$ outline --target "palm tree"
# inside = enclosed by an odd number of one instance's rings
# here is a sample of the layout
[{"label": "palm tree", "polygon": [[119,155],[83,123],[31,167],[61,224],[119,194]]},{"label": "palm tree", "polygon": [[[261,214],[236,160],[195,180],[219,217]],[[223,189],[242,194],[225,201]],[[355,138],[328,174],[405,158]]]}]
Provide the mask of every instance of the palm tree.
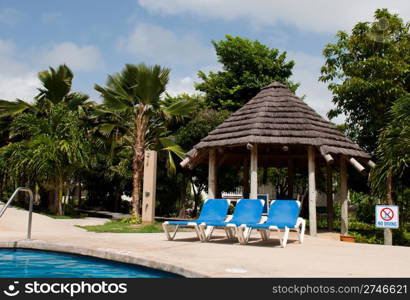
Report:
[{"label": "palm tree", "polygon": [[58,104],[51,107],[48,111],[47,117],[43,117],[37,114],[29,113],[19,114],[13,121],[11,127],[11,134],[25,137],[20,141],[8,144],[0,149],[0,154],[1,160],[8,166],[7,171],[11,178],[25,178],[32,182],[38,182],[47,190],[53,193],[53,197],[49,199],[49,208],[51,212],[59,215],[63,214],[61,199],[67,184],[74,173],[79,168],[88,165],[90,160],[90,144],[86,136],[86,130],[82,127],[82,123],[75,112],[69,110],[66,105]]},{"label": "palm tree", "polygon": [[[7,171],[2,169],[2,173],[7,172],[14,175],[14,179],[31,178],[48,190],[55,191],[53,198],[49,198],[49,208],[56,213],[61,214],[61,202],[57,199],[61,199],[61,188],[69,178],[67,170],[75,165],[75,159],[63,159],[65,155],[72,157],[77,157],[74,151],[80,141],[71,136],[59,136],[57,132],[50,132],[52,123],[65,133],[63,121],[70,122],[79,126],[78,138],[82,138],[86,140],[80,132],[86,126],[85,119],[91,109],[95,107],[95,103],[89,100],[87,95],[71,91],[72,87],[73,73],[66,65],[61,65],[56,69],[51,67],[47,70],[40,72],[38,77],[42,84],[32,103],[19,99],[15,101],[0,100],[0,119],[7,119],[7,132],[12,131],[11,137],[4,144],[9,144],[1,149],[3,164],[6,160]],[[32,157],[37,157],[37,162],[42,164],[33,169],[29,168],[36,165],[35,161],[31,161]],[[44,176],[38,173],[39,169],[44,172]],[[71,124],[66,124],[67,128],[72,128]],[[21,166],[19,171],[13,166]],[[64,162],[67,166],[59,165]],[[43,149],[42,145],[47,147]],[[28,157],[28,153],[32,154]]]},{"label": "palm tree", "polygon": [[73,74],[69,67],[65,65],[60,65],[56,70],[51,67],[47,70],[38,73],[38,78],[42,83],[42,87],[38,89],[39,93],[34,98],[34,104],[17,98],[16,101],[0,100],[0,116],[13,116],[29,111],[39,113],[43,113],[50,107],[62,103],[68,106],[69,110],[77,111],[82,114],[89,108],[95,105],[95,103],[89,100],[88,95],[71,91],[72,86]]},{"label": "palm tree", "polygon": [[[127,64],[121,73],[108,76],[105,88],[95,84],[95,89],[100,92],[104,99],[104,106],[118,116],[125,116],[133,121],[130,128],[132,134],[133,152],[132,164],[133,174],[132,209],[132,215],[136,218],[140,218],[141,201],[141,190],[143,171],[144,154],[146,149],[163,149],[182,157],[184,154],[181,148],[175,144],[167,129],[167,122],[176,117],[182,118],[191,114],[193,104],[188,101],[178,101],[171,103],[161,98],[166,88],[169,78],[170,69],[161,67],[157,65],[153,66],[148,66],[144,64],[135,65]],[[115,126],[110,126],[106,125],[106,134],[114,130]],[[171,168],[175,168],[171,153],[169,163]]]}]

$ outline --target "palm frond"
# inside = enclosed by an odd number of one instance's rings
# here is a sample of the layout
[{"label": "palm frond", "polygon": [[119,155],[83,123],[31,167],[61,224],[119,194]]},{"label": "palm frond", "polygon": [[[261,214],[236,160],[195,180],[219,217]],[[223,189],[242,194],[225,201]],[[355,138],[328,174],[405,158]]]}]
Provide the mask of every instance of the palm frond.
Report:
[{"label": "palm frond", "polygon": [[0,116],[13,116],[18,114],[29,110],[34,111],[37,109],[31,104],[20,99],[16,99],[16,101],[14,101],[0,100]]},{"label": "palm frond", "polygon": [[167,119],[170,119],[175,118],[179,120],[189,117],[192,115],[197,107],[197,103],[192,99],[179,99],[176,101],[172,102],[168,102],[162,101],[161,104],[161,110],[164,114]]},{"label": "palm frond", "polygon": [[159,138],[159,141],[162,147],[161,150],[166,151],[168,151],[176,155],[181,159],[184,159],[185,157],[185,151],[178,145],[176,143],[173,137],[171,136],[167,136],[169,137],[165,137]]},{"label": "palm frond", "polygon": [[68,95],[70,91],[72,86],[73,74],[71,70],[65,65],[60,65],[57,70],[51,67],[47,70],[38,73],[38,79],[43,83],[43,88],[39,89],[39,93],[35,98],[39,100],[45,98],[49,99],[54,104],[64,101],[64,98]]}]

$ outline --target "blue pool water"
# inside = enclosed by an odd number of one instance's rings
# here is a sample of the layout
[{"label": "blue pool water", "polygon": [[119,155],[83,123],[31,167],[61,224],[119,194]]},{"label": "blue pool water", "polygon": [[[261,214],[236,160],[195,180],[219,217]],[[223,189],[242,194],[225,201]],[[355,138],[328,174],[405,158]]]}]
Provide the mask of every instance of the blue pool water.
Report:
[{"label": "blue pool water", "polygon": [[178,277],[178,275],[144,267],[85,256],[55,252],[33,250],[21,249],[0,249],[0,277],[31,278],[155,278]]}]

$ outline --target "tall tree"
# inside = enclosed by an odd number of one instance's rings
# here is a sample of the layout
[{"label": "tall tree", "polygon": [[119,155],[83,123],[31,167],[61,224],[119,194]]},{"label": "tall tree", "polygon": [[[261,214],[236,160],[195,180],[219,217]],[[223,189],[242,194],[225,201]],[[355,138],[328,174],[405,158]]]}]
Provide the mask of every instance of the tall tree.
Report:
[{"label": "tall tree", "polygon": [[[164,68],[157,65],[153,66],[148,66],[144,64],[135,65],[127,64],[121,73],[108,76],[106,87],[95,85],[95,89],[100,92],[104,99],[104,105],[110,110],[114,112],[121,112],[133,119],[132,131],[133,143],[133,157],[132,161],[133,175],[132,208],[133,217],[140,218],[141,202],[141,191],[143,171],[144,154],[146,149],[164,149],[177,155],[182,157],[183,153],[182,149],[176,145],[170,137],[166,127],[167,121],[175,117],[183,117],[191,114],[191,110],[192,104],[186,101],[180,101],[171,103],[160,97],[164,93],[169,77],[170,69]],[[170,166],[176,168],[170,153]]]},{"label": "tall tree", "polygon": [[383,129],[379,137],[377,145],[377,152],[380,159],[374,170],[372,170],[371,177],[372,186],[376,193],[382,197],[386,195],[386,183],[392,185],[391,181],[394,179],[399,180],[407,176],[410,170],[410,94],[399,98],[393,105],[388,114],[389,122]]},{"label": "tall tree", "polygon": [[292,74],[292,69],[295,62],[286,60],[286,52],[280,53],[279,49],[270,48],[262,44],[258,41],[252,41],[248,39],[226,35],[226,40],[222,40],[217,42],[213,41],[212,43],[215,49],[218,60],[222,65],[222,71],[205,73],[199,70],[198,75],[202,82],[196,84],[196,89],[205,93],[207,107],[213,109],[226,109],[232,111],[236,110],[260,91],[260,88],[269,84],[273,81],[279,81],[289,86],[293,92],[297,89],[298,85],[291,82],[289,79]]},{"label": "tall tree", "polygon": [[397,15],[389,13],[386,9],[380,9],[375,11],[374,22],[361,22],[354,26],[351,33],[341,31],[337,33],[337,41],[326,45],[323,51],[326,61],[321,70],[320,81],[329,83],[328,88],[333,94],[332,102],[337,106],[327,114],[331,118],[341,115],[346,115],[347,133],[361,146],[369,152],[374,152],[379,131],[387,124],[387,113],[395,101],[410,91],[410,36],[409,31],[410,23],[405,23]]},{"label": "tall tree", "polygon": [[[85,144],[87,140],[81,132],[86,126],[83,120],[95,103],[89,100],[87,95],[72,91],[72,81],[74,76],[71,70],[65,65],[61,65],[56,69],[51,67],[47,70],[40,72],[38,76],[42,86],[38,89],[39,93],[34,97],[34,101],[30,102],[19,99],[15,101],[0,100],[0,120],[8,120],[5,124],[6,128],[2,128],[2,132],[7,135],[7,141],[3,141],[1,146],[5,145],[2,150],[4,164],[4,159],[13,159],[21,168],[21,172],[13,168],[14,164],[6,163],[7,168],[1,171],[14,175],[14,180],[33,178],[39,185],[55,193],[49,199],[49,206],[52,212],[62,215],[60,200],[63,192],[56,190],[67,183],[74,171],[80,167],[76,159],[69,159],[63,155],[75,155],[75,146],[78,150],[81,139]],[[43,163],[42,167],[49,166],[48,172],[43,168],[29,169],[29,166],[34,166],[34,162],[19,164],[18,159],[27,159],[28,152],[33,157],[37,157],[39,163]],[[78,130],[77,138],[68,134],[63,130],[66,125],[67,129],[77,126]],[[42,170],[48,175],[40,176],[37,170]],[[87,155],[82,148],[81,157]],[[66,171],[71,168],[76,165],[73,172]],[[61,131],[61,135],[55,131],[57,127]],[[71,130],[70,134],[74,134],[76,130]],[[60,166],[60,164],[66,163],[66,166]],[[24,154],[18,151],[27,151]],[[59,172],[51,175],[53,171]],[[71,124],[63,124],[65,122]]]},{"label": "tall tree", "polygon": [[5,100],[0,100],[0,116],[13,116],[23,112],[31,111],[39,113],[46,113],[50,107],[61,103],[68,106],[67,107],[71,110],[81,113],[88,108],[94,106],[95,102],[89,101],[89,96],[81,93],[72,91],[72,83],[74,75],[69,67],[65,65],[61,65],[56,69],[51,67],[47,70],[38,73],[38,77],[42,84],[42,87],[38,88],[39,93],[34,98],[34,103],[28,102],[17,98],[15,101]]},{"label": "tall tree", "polygon": [[61,201],[63,192],[69,183],[72,176],[77,168],[88,165],[89,159],[90,148],[85,129],[82,126],[81,121],[76,113],[70,110],[64,104],[57,104],[50,107],[46,117],[30,112],[19,114],[13,121],[11,127],[11,134],[20,136],[21,140],[17,142],[11,143],[1,148],[0,153],[0,159],[4,161],[7,173],[12,178],[25,178],[30,181],[38,183],[47,190],[53,193],[49,206],[50,211],[58,215],[63,215],[63,210]]}]

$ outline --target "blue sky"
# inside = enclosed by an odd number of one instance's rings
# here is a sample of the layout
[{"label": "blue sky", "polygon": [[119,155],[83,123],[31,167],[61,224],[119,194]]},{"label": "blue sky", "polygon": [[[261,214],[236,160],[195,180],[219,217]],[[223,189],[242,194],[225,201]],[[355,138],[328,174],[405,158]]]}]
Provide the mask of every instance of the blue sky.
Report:
[{"label": "blue sky", "polygon": [[323,115],[332,107],[331,96],[325,85],[318,82],[319,70],[324,61],[321,52],[325,44],[333,41],[337,30],[350,30],[356,22],[370,20],[376,8],[388,8],[402,17],[407,22],[410,18],[410,5],[408,0],[364,0],[360,1],[302,0],[125,0],[118,1],[98,0],[73,0],[67,1],[37,0],[0,0],[0,99],[12,99],[19,98],[30,100],[35,94],[39,84],[36,76],[37,72],[66,62],[73,70],[75,75],[74,88],[91,95],[94,100],[101,101],[93,88],[94,83],[104,84],[107,74],[120,71],[125,63],[157,63],[172,69],[169,91],[172,95],[183,92],[194,93],[193,83],[198,80],[196,76],[198,70],[220,70],[210,40],[221,40],[227,34],[256,39],[269,46],[288,52],[288,57],[296,62],[293,79],[301,83],[298,94],[306,96],[306,102]]}]

